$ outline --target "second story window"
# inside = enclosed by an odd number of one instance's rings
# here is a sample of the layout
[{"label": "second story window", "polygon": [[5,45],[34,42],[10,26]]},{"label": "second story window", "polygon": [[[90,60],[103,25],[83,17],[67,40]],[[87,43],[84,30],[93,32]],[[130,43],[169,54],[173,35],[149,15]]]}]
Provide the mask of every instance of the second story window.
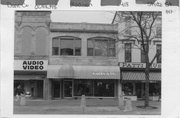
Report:
[{"label": "second story window", "polygon": [[156,47],[156,53],[158,54],[157,59],[157,63],[161,63],[161,44],[157,44]]},{"label": "second story window", "polygon": [[131,62],[131,57],[132,59],[131,54],[131,43],[125,43],[125,62]]},{"label": "second story window", "polygon": [[160,26],[159,26],[157,27],[156,28],[156,36],[157,38],[161,38],[162,33],[161,29],[162,30]]},{"label": "second story window", "polygon": [[80,56],[81,54],[81,39],[73,37],[55,37],[57,38],[53,38],[52,43],[52,55],[63,55],[76,56]]},{"label": "second story window", "polygon": [[[144,45],[141,45],[141,63],[146,63],[145,51],[144,53],[143,48],[142,46]],[[146,47],[148,45],[145,45],[145,49]]]},{"label": "second story window", "polygon": [[105,56],[114,57],[115,55],[115,41],[114,39],[104,38],[90,38],[92,39],[88,39],[87,50],[87,55],[90,56]]},{"label": "second story window", "polygon": [[125,29],[126,27],[125,34],[127,35],[131,35],[131,27],[130,29],[131,25],[131,18],[127,16],[125,18]]}]

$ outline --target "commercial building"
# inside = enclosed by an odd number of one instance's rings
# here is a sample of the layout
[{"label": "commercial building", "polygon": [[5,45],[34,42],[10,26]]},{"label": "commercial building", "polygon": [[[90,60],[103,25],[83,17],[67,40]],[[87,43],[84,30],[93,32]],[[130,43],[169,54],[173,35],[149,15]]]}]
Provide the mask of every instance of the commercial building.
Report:
[{"label": "commercial building", "polygon": [[[112,23],[114,24],[118,24],[119,36],[118,40],[119,38],[118,49],[120,50],[118,54],[118,59],[120,70],[120,78],[122,85],[122,91],[124,92],[125,96],[128,96],[135,100],[138,99],[143,99],[145,96],[145,80],[146,82],[145,73],[146,63],[145,54],[143,53],[142,46],[142,39],[138,37],[140,32],[139,33],[139,28],[135,22],[129,17],[133,16],[128,13],[130,12],[116,12],[116,14]],[[155,100],[157,100],[161,94],[161,55],[158,55],[153,62],[150,68],[149,79],[150,84],[149,89],[149,91],[150,99]],[[159,13],[159,12],[154,12],[155,16],[158,13],[158,15],[157,19],[155,20],[151,30],[153,32],[151,36],[152,40],[150,41],[149,39],[149,59],[151,62],[157,53],[161,52],[161,35],[162,24],[161,13]],[[136,12],[134,12],[134,15],[137,15]],[[148,12],[143,12],[147,13],[148,16]],[[139,38],[139,40],[137,39],[135,38]]]},{"label": "commercial building", "polygon": [[[16,12],[16,27],[17,29],[15,33],[16,34],[15,43],[15,83],[14,87],[16,88],[19,84],[27,91],[31,93],[33,98],[40,97],[46,99],[57,99],[73,97],[78,97],[84,94],[88,97],[113,97],[117,96],[117,82],[120,77],[120,73],[117,60],[116,49],[116,36],[118,32],[117,25],[109,24],[99,24],[77,23],[56,23],[50,22],[50,12],[29,12],[24,11],[22,12]],[[22,69],[17,69],[18,66]]]},{"label": "commercial building", "polygon": [[[52,12],[29,12],[23,11],[25,12],[15,12],[15,26],[14,57],[14,91],[16,91],[17,87],[20,85],[22,89],[26,92],[30,92],[33,99],[34,98],[45,98],[47,93],[46,91],[47,81],[46,83],[47,77],[47,69],[48,63],[49,47],[48,49],[49,42],[50,36],[49,38],[50,33],[49,31],[50,17],[50,13]],[[16,94],[16,92],[13,93]]]},{"label": "commercial building", "polygon": [[[16,90],[17,86],[21,85],[25,92],[30,92],[33,98],[39,98],[49,100],[54,99],[73,98],[77,98],[84,94],[86,97],[93,98],[117,98],[122,93],[120,88],[123,88],[125,95],[138,96],[138,98],[143,98],[144,82],[145,79],[143,74],[144,64],[140,63],[140,51],[128,45],[134,41],[119,40],[118,34],[119,28],[118,24],[103,24],[81,23],[69,23],[51,22],[50,11],[17,11],[15,14],[15,41],[14,66],[15,64],[14,73],[14,90]],[[153,83],[150,89],[154,94],[154,88],[159,87],[160,81],[160,65],[153,64],[152,74],[150,74]],[[159,40],[152,43],[152,55],[156,50],[156,45],[160,44]],[[131,54],[131,61],[125,61],[126,53]],[[123,48],[125,44],[128,48]],[[124,90],[128,87],[128,91]]]}]

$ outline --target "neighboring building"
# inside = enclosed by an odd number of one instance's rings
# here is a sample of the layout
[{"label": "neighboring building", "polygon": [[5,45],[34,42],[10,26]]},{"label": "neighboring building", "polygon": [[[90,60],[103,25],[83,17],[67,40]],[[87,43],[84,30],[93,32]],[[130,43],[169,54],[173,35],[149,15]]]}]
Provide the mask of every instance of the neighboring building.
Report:
[{"label": "neighboring building", "polygon": [[[122,84],[122,89],[127,96],[135,96],[138,98],[143,98],[145,93],[145,60],[144,53],[139,49],[141,46],[141,42],[138,41],[130,37],[133,35],[136,35],[134,34],[138,32],[137,27],[133,27],[135,26],[133,21],[129,20],[130,17],[126,14],[128,12],[116,12],[114,19],[112,23],[114,24],[118,24],[119,36],[118,49],[119,47],[118,60],[120,68]],[[159,55],[152,65],[150,72],[150,86],[149,90],[150,96],[159,96],[161,93],[161,55]],[[152,60],[156,53],[156,52],[161,51],[161,32],[162,24],[161,15],[160,15],[155,22],[153,26],[153,36],[151,37],[156,37],[150,42],[149,49],[149,56],[150,60]],[[150,99],[154,98],[156,97],[150,97]]]}]

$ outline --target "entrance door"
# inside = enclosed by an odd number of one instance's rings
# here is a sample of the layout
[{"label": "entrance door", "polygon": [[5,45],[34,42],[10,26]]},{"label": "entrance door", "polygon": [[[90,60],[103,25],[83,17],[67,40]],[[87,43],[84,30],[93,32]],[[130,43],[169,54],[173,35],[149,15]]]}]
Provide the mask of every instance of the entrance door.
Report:
[{"label": "entrance door", "polygon": [[54,98],[60,98],[60,81],[52,81],[53,95]]},{"label": "entrance door", "polygon": [[142,98],[142,85],[141,84],[143,83],[136,83],[136,92],[137,98]]},{"label": "entrance door", "polygon": [[145,83],[136,83],[136,93],[138,98],[144,98],[145,94]]},{"label": "entrance door", "polygon": [[72,86],[72,80],[65,80],[64,83],[64,97],[72,97],[72,89],[73,91]]}]

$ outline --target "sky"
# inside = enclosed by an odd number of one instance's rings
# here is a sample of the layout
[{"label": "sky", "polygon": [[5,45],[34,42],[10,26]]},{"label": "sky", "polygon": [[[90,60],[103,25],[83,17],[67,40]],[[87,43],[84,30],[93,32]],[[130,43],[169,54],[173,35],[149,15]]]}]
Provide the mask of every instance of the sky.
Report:
[{"label": "sky", "polygon": [[114,17],[114,13],[116,12],[110,11],[52,11],[51,16],[52,23],[53,22],[64,22],[79,23],[83,22],[90,23],[98,23],[107,24],[111,24]]}]

